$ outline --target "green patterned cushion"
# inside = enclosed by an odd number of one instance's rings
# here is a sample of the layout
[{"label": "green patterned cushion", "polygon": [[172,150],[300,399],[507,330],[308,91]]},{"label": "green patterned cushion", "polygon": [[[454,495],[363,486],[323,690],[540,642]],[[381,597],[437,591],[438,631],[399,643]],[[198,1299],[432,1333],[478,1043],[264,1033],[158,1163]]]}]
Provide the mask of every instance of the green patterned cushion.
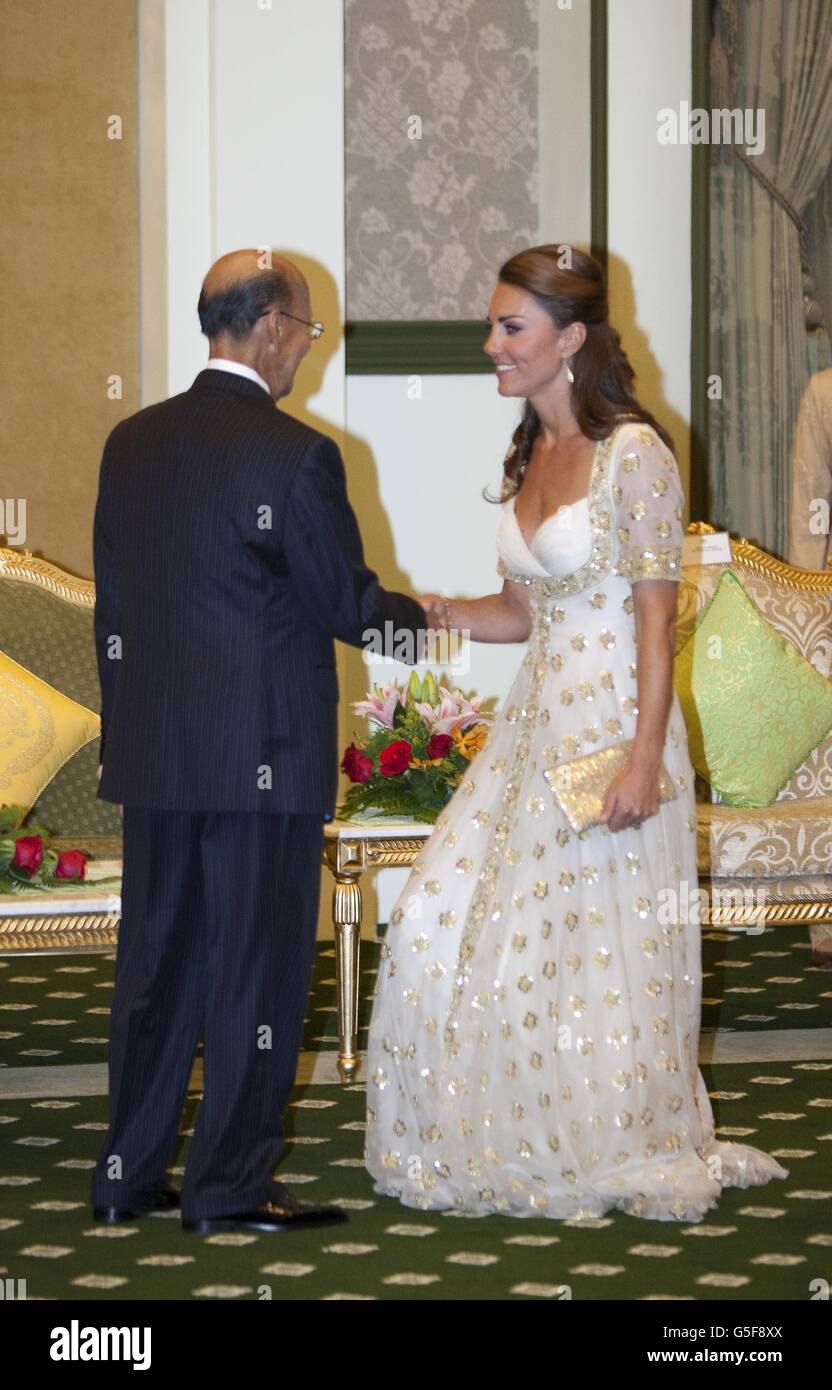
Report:
[{"label": "green patterned cushion", "polygon": [[[72,699],[95,711],[100,710],[100,691],[94,645],[92,609],[77,606],[27,582],[17,580],[0,576],[0,648],[15,661]],[[43,791],[30,812],[29,819],[38,822],[55,835],[121,835],[122,825],[116,806],[96,798],[99,745],[98,738],[71,758]]]},{"label": "green patterned cushion", "polygon": [[695,770],[708,780],[727,804],[743,807],[770,806],[792,775],[832,728],[832,683],[819,673],[788,640],[767,622],[732,571],[725,569],[697,625],[675,656],[674,681],[686,722],[691,761]]}]

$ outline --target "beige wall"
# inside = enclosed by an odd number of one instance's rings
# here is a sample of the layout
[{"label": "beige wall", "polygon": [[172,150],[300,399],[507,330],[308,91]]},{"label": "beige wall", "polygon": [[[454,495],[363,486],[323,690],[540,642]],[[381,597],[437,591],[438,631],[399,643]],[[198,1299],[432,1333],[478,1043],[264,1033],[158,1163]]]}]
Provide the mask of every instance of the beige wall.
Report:
[{"label": "beige wall", "polygon": [[691,219],[691,145],[661,145],[657,138],[657,116],[663,108],[678,110],[680,102],[692,100],[691,0],[615,0],[608,6],[608,223],[610,320],[618,330],[636,375],[636,396],[673,435],[677,463],[686,498],[684,523],[689,522],[690,470]]},{"label": "beige wall", "polygon": [[[112,426],[138,406],[138,241],[136,0],[0,0],[0,161],[4,170],[2,224],[4,310],[0,318],[0,369],[4,394],[0,415],[0,497],[27,499],[27,548],[83,576],[92,576],[91,530],[102,444]],[[107,139],[107,121],[115,114],[123,120],[122,140]],[[108,377],[122,377],[122,399],[108,400]]]}]

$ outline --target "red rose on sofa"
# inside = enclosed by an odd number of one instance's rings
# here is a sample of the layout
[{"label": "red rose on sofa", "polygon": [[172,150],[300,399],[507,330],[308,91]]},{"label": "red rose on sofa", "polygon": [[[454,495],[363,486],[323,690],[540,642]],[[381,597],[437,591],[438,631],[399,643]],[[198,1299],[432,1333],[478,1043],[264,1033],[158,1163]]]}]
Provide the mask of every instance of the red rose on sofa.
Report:
[{"label": "red rose on sofa", "polygon": [[428,759],[441,758],[445,758],[453,744],[453,739],[451,735],[447,734],[433,734],[428,742],[426,751]]},{"label": "red rose on sofa", "polygon": [[412,755],[412,748],[410,742],[402,739],[394,742],[381,751],[379,758],[380,771],[382,776],[393,776],[400,775],[409,767]]},{"label": "red rose on sofa", "polygon": [[60,878],[83,880],[85,876],[85,866],[88,856],[79,850],[59,852],[55,875]]},{"label": "red rose on sofa", "polygon": [[35,873],[41,866],[43,855],[43,844],[40,836],[21,836],[16,839],[14,856],[12,861],[16,867]]},{"label": "red rose on sofa", "polygon": [[341,769],[353,783],[365,783],[370,780],[373,770],[372,759],[365,755],[356,745],[352,744],[346,749],[341,765]]}]

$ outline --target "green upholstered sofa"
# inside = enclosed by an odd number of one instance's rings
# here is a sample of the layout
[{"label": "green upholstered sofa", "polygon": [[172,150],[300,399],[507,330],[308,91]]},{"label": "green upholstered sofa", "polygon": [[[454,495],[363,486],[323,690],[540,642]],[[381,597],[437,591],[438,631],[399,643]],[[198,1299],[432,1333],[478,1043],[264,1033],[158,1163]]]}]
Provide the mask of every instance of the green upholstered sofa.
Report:
[{"label": "green upholstered sofa", "polygon": [[[0,650],[67,696],[96,712],[101,708],[93,632],[94,583],[73,576],[24,550],[0,548]],[[74,754],[44,790],[30,812],[30,819],[44,826],[56,840],[56,848],[79,848],[100,860],[121,860],[121,820],[116,806],[96,798],[99,743],[97,739]],[[113,911],[89,910],[81,897],[73,910],[52,911],[56,899],[31,897],[32,910],[21,917],[19,903],[14,913],[0,903],[0,951],[111,948],[116,943],[118,916]]]},{"label": "green upholstered sofa", "polygon": [[[721,901],[723,907],[710,913],[711,922],[739,923],[743,897],[764,903],[765,923],[809,929],[814,964],[832,966],[832,731],[795,771],[769,807],[747,810],[726,805],[697,774],[698,871],[700,887],[707,891],[712,907]],[[679,594],[677,622],[677,648],[687,639],[713,593],[724,569],[730,567],[767,621],[793,644],[820,673],[832,681],[832,571],[807,571],[780,561],[746,539],[730,537],[732,564],[685,566]],[[691,523],[688,534],[714,533],[715,528],[705,523]]]}]

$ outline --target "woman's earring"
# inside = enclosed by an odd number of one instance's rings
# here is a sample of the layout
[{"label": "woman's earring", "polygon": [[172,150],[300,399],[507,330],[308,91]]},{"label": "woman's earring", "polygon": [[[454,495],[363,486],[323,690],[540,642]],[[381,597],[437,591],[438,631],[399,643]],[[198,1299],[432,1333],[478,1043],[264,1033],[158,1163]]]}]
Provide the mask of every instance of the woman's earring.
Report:
[{"label": "woman's earring", "polygon": [[570,364],[567,358],[565,364],[567,381],[571,384],[573,384],[575,379],[574,374],[571,369]]}]

